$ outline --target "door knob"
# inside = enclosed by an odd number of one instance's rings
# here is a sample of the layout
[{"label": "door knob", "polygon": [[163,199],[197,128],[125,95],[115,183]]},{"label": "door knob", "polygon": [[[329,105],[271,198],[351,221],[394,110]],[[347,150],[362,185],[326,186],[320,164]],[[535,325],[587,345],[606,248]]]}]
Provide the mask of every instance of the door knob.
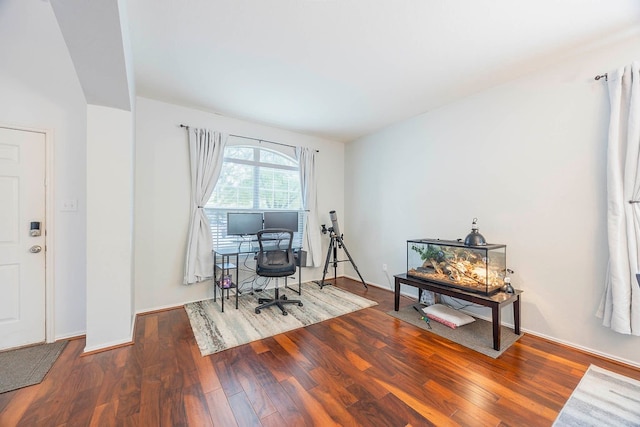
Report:
[{"label": "door knob", "polygon": [[28,250],[32,253],[37,253],[41,252],[42,248],[42,247],[38,245],[34,245]]}]

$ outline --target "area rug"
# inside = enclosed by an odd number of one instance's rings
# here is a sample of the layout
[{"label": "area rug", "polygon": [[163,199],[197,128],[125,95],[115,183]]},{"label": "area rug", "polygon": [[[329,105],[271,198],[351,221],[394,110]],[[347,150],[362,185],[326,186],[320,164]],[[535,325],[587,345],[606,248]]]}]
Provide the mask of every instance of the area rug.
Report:
[{"label": "area rug", "polygon": [[0,353],[0,393],[4,393],[28,386],[40,383],[43,379],[67,344],[67,341],[59,341],[54,343],[37,345],[19,349],[7,351]]},{"label": "area rug", "polygon": [[481,319],[477,319],[473,322],[453,329],[440,323],[430,320],[431,330],[425,321],[421,319],[421,314],[414,309],[412,304],[400,309],[398,312],[390,310],[387,314],[419,327],[431,333],[441,336],[466,347],[493,358],[497,358],[507,349],[523,335],[514,334],[513,330],[501,325],[501,349],[497,351],[493,349],[493,332],[492,323]]},{"label": "area rug", "polygon": [[239,297],[239,308],[237,309],[230,303],[223,314],[220,307],[220,301],[215,302],[211,299],[184,305],[202,356],[204,356],[237,346],[316,323],[376,305],[377,303],[333,286],[326,286],[322,289],[316,284],[310,282],[302,284],[302,292],[300,296],[291,291],[286,292],[290,299],[300,299],[303,303],[302,307],[292,303],[285,307],[289,315],[284,316],[277,307],[263,309],[259,315],[255,313],[258,297],[271,297],[274,291],[269,290],[251,295],[244,295]]},{"label": "area rug", "polygon": [[583,426],[640,426],[640,382],[631,378],[591,365],[559,414],[553,426],[558,427]]}]

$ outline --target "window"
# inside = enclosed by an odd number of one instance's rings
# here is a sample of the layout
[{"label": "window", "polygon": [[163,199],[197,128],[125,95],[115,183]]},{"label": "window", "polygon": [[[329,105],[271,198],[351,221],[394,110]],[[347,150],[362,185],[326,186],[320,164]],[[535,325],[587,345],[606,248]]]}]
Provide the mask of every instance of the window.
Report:
[{"label": "window", "polygon": [[215,248],[237,247],[242,237],[227,235],[227,212],[299,211],[298,231],[294,236],[294,246],[301,247],[304,216],[301,195],[298,161],[281,153],[261,147],[236,145],[226,145],[224,156],[223,165],[219,179],[212,195],[205,207],[205,211],[209,219]]}]

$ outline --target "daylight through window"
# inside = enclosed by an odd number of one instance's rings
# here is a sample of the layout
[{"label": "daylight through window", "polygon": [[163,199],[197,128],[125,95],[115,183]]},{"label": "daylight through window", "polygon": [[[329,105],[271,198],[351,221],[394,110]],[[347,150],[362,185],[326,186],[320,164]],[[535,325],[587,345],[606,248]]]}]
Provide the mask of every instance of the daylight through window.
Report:
[{"label": "daylight through window", "polygon": [[[227,212],[298,211],[298,231],[295,235],[294,246],[301,247],[304,216],[301,198],[299,167],[296,160],[281,153],[261,147],[234,145],[228,145],[225,149],[222,171],[214,191],[205,208],[211,226],[214,248],[233,247],[238,245],[240,237],[227,235]],[[254,236],[248,236],[244,239],[256,238]]]}]

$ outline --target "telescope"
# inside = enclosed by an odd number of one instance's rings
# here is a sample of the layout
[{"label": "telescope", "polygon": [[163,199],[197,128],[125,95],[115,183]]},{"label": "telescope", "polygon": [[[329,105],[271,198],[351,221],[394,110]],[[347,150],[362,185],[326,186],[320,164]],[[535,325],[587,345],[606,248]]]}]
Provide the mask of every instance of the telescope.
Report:
[{"label": "telescope", "polygon": [[337,211],[333,210],[329,212],[329,213],[332,224],[333,231],[336,235],[341,236],[339,229],[338,221],[336,212]]},{"label": "telescope", "polygon": [[330,243],[328,249],[324,267],[322,281],[318,283],[322,290],[324,286],[332,284],[324,281],[330,264],[334,267],[334,284],[337,279],[337,268],[338,262],[343,262],[348,260],[337,260],[337,249],[341,247],[344,251],[365,288],[368,288],[356,265],[348,251],[344,243],[342,234],[340,232],[336,211],[332,209],[329,213],[332,225],[328,230],[323,223],[321,230],[323,234],[330,233]]},{"label": "telescope", "polygon": [[335,235],[341,237],[342,237],[342,235],[339,230],[339,228],[336,211],[332,210],[329,214],[330,214],[330,219],[332,223],[331,227],[327,228],[325,224],[321,224],[321,230],[322,234],[327,234],[328,231],[331,235]]}]

